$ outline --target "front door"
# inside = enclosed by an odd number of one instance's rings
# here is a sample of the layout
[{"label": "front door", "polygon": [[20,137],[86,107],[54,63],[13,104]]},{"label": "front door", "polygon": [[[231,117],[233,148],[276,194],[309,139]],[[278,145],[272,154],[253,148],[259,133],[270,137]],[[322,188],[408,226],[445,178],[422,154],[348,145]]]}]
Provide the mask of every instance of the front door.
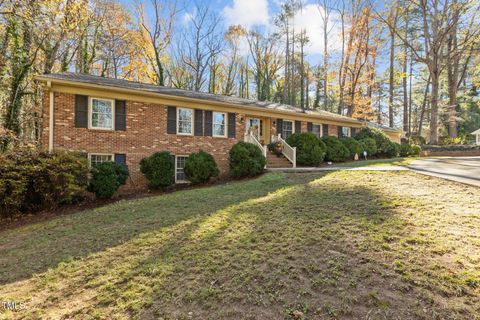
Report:
[{"label": "front door", "polygon": [[252,133],[259,141],[262,140],[262,120],[261,120],[257,118],[249,118],[247,119],[246,128],[247,134]]}]

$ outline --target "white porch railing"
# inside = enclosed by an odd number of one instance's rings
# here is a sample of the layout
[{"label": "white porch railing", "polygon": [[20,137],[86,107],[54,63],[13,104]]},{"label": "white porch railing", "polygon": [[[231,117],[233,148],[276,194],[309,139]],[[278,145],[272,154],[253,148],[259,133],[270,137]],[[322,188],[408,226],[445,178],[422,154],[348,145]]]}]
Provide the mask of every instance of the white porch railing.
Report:
[{"label": "white porch railing", "polygon": [[292,164],[294,169],[295,167],[296,169],[296,147],[291,147],[283,138],[282,140],[281,134],[278,134],[278,136],[272,136],[272,141],[275,142],[281,142],[282,144],[282,153]]},{"label": "white porch railing", "polygon": [[263,146],[258,140],[257,137],[250,132],[251,133],[246,133],[244,139],[245,142],[251,143],[259,147],[262,152],[263,155],[266,159],[267,155],[267,146]]}]

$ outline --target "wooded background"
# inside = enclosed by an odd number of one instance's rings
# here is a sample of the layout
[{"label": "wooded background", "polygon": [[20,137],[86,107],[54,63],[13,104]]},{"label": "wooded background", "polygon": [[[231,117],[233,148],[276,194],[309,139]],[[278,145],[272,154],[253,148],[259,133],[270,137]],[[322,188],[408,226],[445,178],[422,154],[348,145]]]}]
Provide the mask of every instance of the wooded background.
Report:
[{"label": "wooded background", "polygon": [[[322,25],[320,32],[308,35],[295,18],[307,3],[297,0],[286,0],[281,3],[268,28],[226,25],[221,13],[212,9],[207,2],[176,2],[172,0],[148,0],[128,3],[111,0],[0,0],[0,128],[2,139],[17,139],[33,143],[39,140],[42,126],[41,111],[41,88],[32,78],[36,74],[70,71],[151,83],[185,89],[290,104],[306,109],[321,109],[387,125],[401,127],[408,136],[423,136],[432,143],[465,141],[467,134],[480,127],[478,88],[480,81],[480,0],[426,0],[377,2],[360,0],[321,0],[307,2],[318,6],[318,18]],[[317,60],[305,52],[313,37],[319,37],[323,44],[323,52]],[[332,49],[332,38],[341,41]]]}]

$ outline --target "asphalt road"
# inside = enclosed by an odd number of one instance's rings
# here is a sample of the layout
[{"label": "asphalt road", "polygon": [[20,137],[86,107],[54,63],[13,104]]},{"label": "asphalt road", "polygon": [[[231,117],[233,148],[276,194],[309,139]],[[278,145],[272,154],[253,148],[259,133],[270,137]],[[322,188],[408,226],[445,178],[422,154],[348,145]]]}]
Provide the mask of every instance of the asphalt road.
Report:
[{"label": "asphalt road", "polygon": [[440,158],[422,159],[413,161],[408,167],[416,172],[446,179],[468,184],[480,187],[480,157],[450,157],[446,158]]}]

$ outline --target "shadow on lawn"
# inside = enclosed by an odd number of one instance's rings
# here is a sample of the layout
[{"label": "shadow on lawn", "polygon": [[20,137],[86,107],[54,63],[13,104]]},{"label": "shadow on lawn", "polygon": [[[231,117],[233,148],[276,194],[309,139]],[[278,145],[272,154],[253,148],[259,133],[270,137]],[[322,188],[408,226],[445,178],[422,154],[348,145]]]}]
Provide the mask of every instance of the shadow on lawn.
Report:
[{"label": "shadow on lawn", "polygon": [[49,221],[30,225],[12,230],[7,230],[0,233],[0,285],[29,278],[35,273],[40,273],[63,262],[68,262],[119,245],[137,237],[143,233],[158,229],[167,228],[193,217],[209,215],[217,211],[253,198],[261,197],[280,188],[300,182],[306,182],[321,175],[309,177],[299,175],[286,178],[281,174],[263,176],[258,179],[207,188],[196,189],[159,196],[129,201],[121,201],[111,205],[66,216],[62,216]]},{"label": "shadow on lawn", "polygon": [[[401,238],[410,237],[409,224],[398,216],[397,199],[386,198],[378,189],[357,186],[355,182],[331,177],[331,173],[324,175],[301,174],[284,176],[270,175],[253,181],[226,187],[223,191],[216,189],[180,194],[169,200],[158,198],[155,208],[164,210],[165,221],[157,222],[148,215],[129,219],[135,226],[135,233],[129,229],[129,238],[117,235],[115,240],[94,249],[87,259],[48,264],[54,268],[38,276],[33,285],[25,290],[39,308],[52,312],[58,317],[81,318],[86,315],[100,317],[137,317],[142,319],[171,318],[252,318],[275,319],[292,316],[293,310],[299,310],[312,317],[338,317],[363,318],[367,315],[377,318],[417,318],[417,310],[430,310],[432,305],[419,300],[418,291],[409,283],[404,282],[401,274],[393,270],[392,263],[395,257],[393,248]],[[167,213],[174,208],[179,209],[171,216]],[[107,227],[103,221],[97,233]],[[128,231],[117,226],[118,233]],[[12,294],[18,288],[12,283]],[[190,205],[198,209],[189,212]],[[90,241],[82,244],[91,246]]]}]

